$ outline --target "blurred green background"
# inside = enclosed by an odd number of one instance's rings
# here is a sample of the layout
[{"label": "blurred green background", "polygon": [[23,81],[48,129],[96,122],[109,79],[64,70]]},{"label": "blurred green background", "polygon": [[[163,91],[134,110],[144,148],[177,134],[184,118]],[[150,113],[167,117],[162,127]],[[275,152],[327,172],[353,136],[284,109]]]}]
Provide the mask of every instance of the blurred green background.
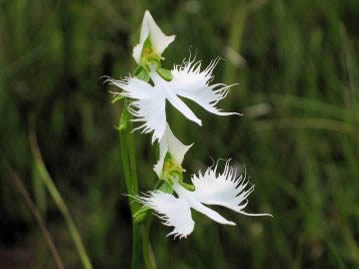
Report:
[{"label": "blurred green background", "polygon": [[[239,226],[229,227],[220,225],[197,213],[193,213],[196,224],[194,232],[185,241],[164,237],[171,229],[160,224],[159,219],[154,219],[151,232],[151,241],[158,268],[359,268],[359,105],[358,100],[359,0],[267,0],[237,0],[137,1],[105,0],[76,1],[64,0],[1,0],[0,7],[0,153],[3,157],[0,162],[0,268],[54,268],[55,264],[32,213],[14,184],[13,176],[5,164],[5,158],[20,177],[40,211],[55,242],[66,268],[82,268],[81,264],[63,218],[41,181],[31,149],[29,134],[36,134],[44,162],[71,212],[95,268],[130,268],[131,219],[121,167],[118,133],[115,129],[121,110],[120,104],[112,104],[108,86],[103,84],[102,75],[122,78],[130,73],[135,65],[131,55],[133,46],[137,40],[144,11],[148,9],[165,33],[177,35],[176,41],[165,51],[165,66],[170,67],[192,54],[206,65],[219,55],[222,59],[215,70],[215,82],[238,83],[219,106],[227,111],[241,111],[244,117],[217,117],[190,103],[195,112],[203,121],[202,128],[190,122],[168,104],[169,123],[176,134],[186,144],[196,142],[184,160],[187,177],[211,164],[213,159],[231,157],[235,166],[245,165],[251,182],[257,185],[247,208],[249,212],[268,212],[274,214],[274,219],[240,216],[228,210],[217,209]],[[136,132],[135,137],[141,191],[151,190],[157,180],[151,166],[155,163],[155,151],[150,144],[150,136]]]}]

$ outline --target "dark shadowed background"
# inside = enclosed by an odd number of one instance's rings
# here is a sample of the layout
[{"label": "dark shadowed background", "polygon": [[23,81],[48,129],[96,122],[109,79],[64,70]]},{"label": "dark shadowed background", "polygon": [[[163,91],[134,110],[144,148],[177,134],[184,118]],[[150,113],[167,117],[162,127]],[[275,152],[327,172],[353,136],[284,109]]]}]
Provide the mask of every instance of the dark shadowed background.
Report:
[{"label": "dark shadowed background", "polygon": [[[158,268],[357,268],[359,264],[359,107],[358,100],[359,0],[291,0],[242,0],[132,1],[110,0],[73,1],[67,0],[1,0],[0,5],[0,176],[0,268],[54,268],[55,264],[32,212],[14,184],[14,173],[8,169],[8,161],[30,193],[47,225],[67,269],[82,267],[64,219],[43,184],[31,150],[30,135],[36,135],[45,165],[71,212],[95,268],[129,268],[131,248],[131,219],[121,167],[119,137],[115,128],[122,108],[119,103],[112,105],[108,86],[103,84],[103,74],[120,79],[133,71],[132,47],[136,43],[144,11],[148,9],[165,33],[178,35],[175,41],[165,52],[165,66],[170,67],[192,54],[206,65],[219,55],[222,59],[215,70],[215,82],[238,83],[219,105],[223,110],[244,112],[244,117],[218,117],[207,113],[195,104],[188,103],[203,121],[202,128],[190,122],[168,104],[169,123],[176,134],[185,144],[195,143],[185,159],[186,177],[212,163],[214,159],[231,157],[233,165],[245,164],[250,180],[257,186],[250,198],[248,212],[271,212],[275,218],[258,218],[241,216],[227,210],[217,209],[225,216],[237,222],[238,226],[222,226],[197,213],[193,216],[196,223],[194,232],[185,241],[164,237],[170,230],[155,219],[151,231],[151,241]],[[135,137],[141,191],[151,190],[157,180],[151,166],[155,163],[155,151],[152,147],[150,136],[136,132]]]}]

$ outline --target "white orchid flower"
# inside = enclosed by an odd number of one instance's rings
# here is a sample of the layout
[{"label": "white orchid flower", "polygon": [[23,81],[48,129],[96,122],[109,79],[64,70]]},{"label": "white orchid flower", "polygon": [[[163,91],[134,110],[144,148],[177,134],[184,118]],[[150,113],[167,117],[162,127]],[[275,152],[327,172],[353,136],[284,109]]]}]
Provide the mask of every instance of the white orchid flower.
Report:
[{"label": "white orchid flower", "polygon": [[172,186],[178,197],[171,194],[162,192],[158,190],[151,192],[144,196],[137,197],[137,200],[155,211],[159,217],[163,220],[163,225],[175,227],[168,235],[174,235],[174,237],[185,238],[194,230],[194,222],[191,215],[191,208],[207,216],[213,220],[221,224],[232,225],[236,225],[235,223],[224,218],[220,214],[205,205],[219,205],[230,209],[238,213],[251,216],[273,216],[269,214],[256,214],[248,213],[244,210],[248,202],[247,198],[254,191],[254,185],[248,187],[248,182],[244,173],[238,177],[227,161],[223,173],[217,173],[217,165],[213,168],[211,167],[206,170],[204,174],[200,172],[192,177],[192,183],[195,189],[194,191],[190,191],[183,187],[179,182],[175,182]]},{"label": "white orchid flower", "polygon": [[140,34],[140,42],[134,47],[133,52],[133,56],[138,65],[141,61],[141,57],[143,53],[144,45],[148,37],[151,42],[151,51],[146,53],[153,53],[160,56],[167,46],[174,41],[176,35],[167,36],[164,34],[154,20],[149,11],[146,11],[143,19],[142,26]]},{"label": "white orchid flower", "polygon": [[179,165],[181,165],[183,161],[185,153],[191,148],[193,144],[189,145],[185,145],[176,138],[171,130],[167,124],[165,132],[159,142],[160,148],[159,160],[158,161],[154,166],[154,170],[158,177],[161,178],[161,176],[165,159],[167,153],[171,153],[171,158]]},{"label": "white orchid flower", "polygon": [[219,101],[225,98],[231,86],[223,83],[217,83],[210,85],[210,82],[213,78],[212,72],[219,60],[213,60],[207,68],[201,71],[201,62],[196,62],[190,59],[182,65],[173,66],[172,75],[172,80],[168,81],[164,79],[154,70],[149,73],[154,85],[146,82],[135,77],[129,77],[124,80],[108,80],[114,85],[122,89],[119,95],[133,99],[129,106],[129,110],[135,117],[134,121],[143,122],[143,124],[134,130],[142,130],[142,133],[149,133],[153,131],[152,142],[161,139],[165,131],[167,122],[165,109],[167,100],[188,119],[202,126],[202,122],[192,111],[179,97],[180,96],[191,100],[203,107],[207,111],[214,114],[223,116],[232,115],[241,115],[240,113],[234,112],[223,112],[216,106]]}]

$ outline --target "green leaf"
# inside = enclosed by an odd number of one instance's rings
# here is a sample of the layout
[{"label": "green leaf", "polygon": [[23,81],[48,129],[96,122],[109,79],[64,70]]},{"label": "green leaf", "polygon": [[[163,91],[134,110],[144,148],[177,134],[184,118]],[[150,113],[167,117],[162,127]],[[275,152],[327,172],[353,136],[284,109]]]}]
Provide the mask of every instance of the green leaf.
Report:
[{"label": "green leaf", "polygon": [[171,70],[163,68],[158,68],[157,71],[160,76],[164,79],[168,81],[171,81],[173,77],[173,76],[171,72]]}]

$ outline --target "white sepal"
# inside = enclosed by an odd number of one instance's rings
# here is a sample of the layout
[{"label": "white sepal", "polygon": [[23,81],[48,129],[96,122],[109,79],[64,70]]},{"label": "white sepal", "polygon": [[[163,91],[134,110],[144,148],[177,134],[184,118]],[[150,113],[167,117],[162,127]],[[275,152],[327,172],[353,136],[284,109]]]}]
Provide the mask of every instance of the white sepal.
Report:
[{"label": "white sepal", "polygon": [[153,50],[160,55],[161,55],[167,46],[174,41],[175,35],[168,36],[164,34],[154,20],[149,11],[146,11],[143,19],[142,26],[140,34],[140,42],[134,47],[133,52],[133,56],[136,62],[140,64],[141,56],[145,40],[149,37],[151,41]]},{"label": "white sepal", "polygon": [[169,127],[166,123],[166,128],[164,134],[160,140],[159,142],[160,146],[160,156],[158,161],[154,166],[154,170],[160,179],[161,176],[164,162],[167,152],[170,153],[171,157],[180,165],[182,164],[184,157],[184,156],[189,149],[190,149],[193,144],[189,145],[185,145],[175,137],[173,133]]}]

